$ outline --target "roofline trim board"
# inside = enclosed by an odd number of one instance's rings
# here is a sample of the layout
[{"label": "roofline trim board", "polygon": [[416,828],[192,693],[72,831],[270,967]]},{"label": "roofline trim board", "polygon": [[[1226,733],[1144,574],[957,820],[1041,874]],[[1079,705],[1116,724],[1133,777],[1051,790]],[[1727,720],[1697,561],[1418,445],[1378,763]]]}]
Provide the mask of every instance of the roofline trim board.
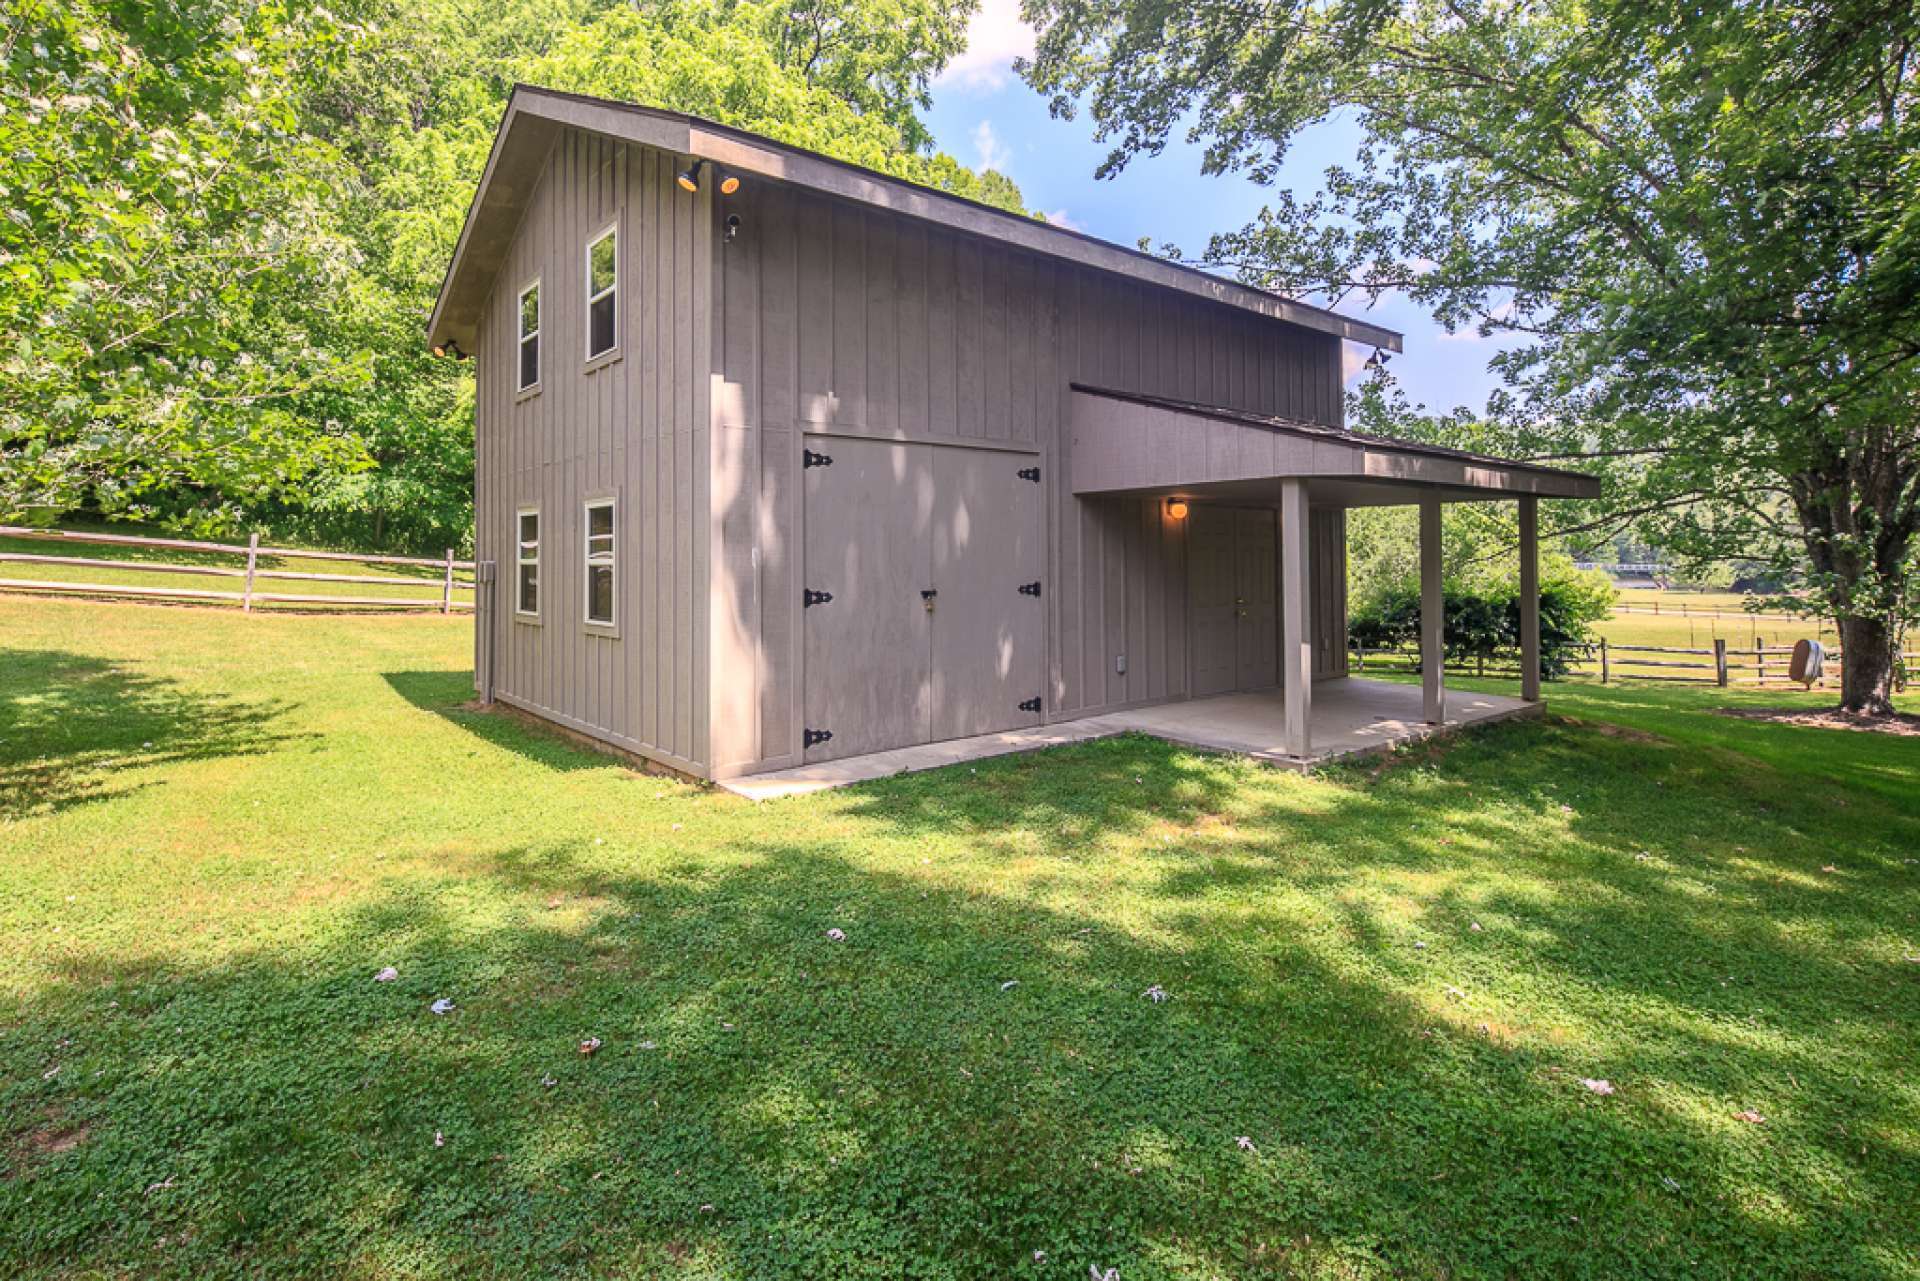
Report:
[{"label": "roofline trim board", "polygon": [[[1563,498],[1599,497],[1601,483],[1590,475],[1418,442],[1378,436],[1222,407],[1071,383],[1076,406],[1097,400],[1138,407],[1130,412],[1146,416],[1126,427],[1107,413],[1084,421],[1092,434],[1124,455],[1111,461],[1088,458],[1084,476],[1076,453],[1076,493],[1141,492],[1187,483],[1237,482],[1282,475],[1330,476],[1444,485],[1481,491]],[[1230,466],[1227,473],[1192,469],[1190,460],[1176,458],[1138,434],[1156,426],[1163,435],[1176,429],[1181,419],[1203,419],[1246,430],[1270,432],[1311,442],[1311,461],[1272,472]]]},{"label": "roofline trim board", "polygon": [[1397,352],[1403,349],[1399,333],[1067,229],[694,117],[622,102],[521,84],[515,86],[428,324],[429,341],[438,344],[450,336],[450,302],[475,241],[474,230],[487,206],[499,161],[524,117],[601,134],[810,189],[1229,306],[1297,326]]}]

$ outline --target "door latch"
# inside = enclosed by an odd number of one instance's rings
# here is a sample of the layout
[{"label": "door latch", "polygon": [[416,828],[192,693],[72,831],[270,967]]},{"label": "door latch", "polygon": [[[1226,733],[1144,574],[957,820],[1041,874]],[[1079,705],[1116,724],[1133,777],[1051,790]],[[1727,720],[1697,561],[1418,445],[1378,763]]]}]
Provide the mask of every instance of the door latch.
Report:
[{"label": "door latch", "polygon": [[1017,589],[1020,594],[1028,596],[1037,597],[1041,596],[1041,584],[1039,580],[1019,585]]},{"label": "door latch", "polygon": [[1042,701],[1038,696],[1022,701],[1018,704],[1018,710],[1035,713],[1041,711]]}]

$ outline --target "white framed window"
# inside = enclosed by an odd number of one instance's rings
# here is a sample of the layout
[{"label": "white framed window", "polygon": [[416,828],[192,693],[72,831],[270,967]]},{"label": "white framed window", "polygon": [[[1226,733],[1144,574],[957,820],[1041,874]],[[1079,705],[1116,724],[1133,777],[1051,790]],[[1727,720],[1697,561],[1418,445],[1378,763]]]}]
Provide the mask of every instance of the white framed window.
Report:
[{"label": "white framed window", "polygon": [[597,626],[614,626],[617,600],[616,504],[614,499],[596,499],[585,503],[585,623]]},{"label": "white framed window", "polygon": [[538,619],[540,611],[539,588],[540,539],[540,515],[537,507],[521,507],[516,515],[516,550],[515,611],[518,616]]},{"label": "white framed window", "polygon": [[538,387],[541,380],[540,364],[541,300],[540,281],[537,277],[520,292],[518,302],[518,343],[519,347],[518,390],[527,391]]},{"label": "white framed window", "polygon": [[618,344],[618,297],[619,277],[617,223],[608,226],[589,242],[586,252],[586,358],[591,360],[615,349]]}]

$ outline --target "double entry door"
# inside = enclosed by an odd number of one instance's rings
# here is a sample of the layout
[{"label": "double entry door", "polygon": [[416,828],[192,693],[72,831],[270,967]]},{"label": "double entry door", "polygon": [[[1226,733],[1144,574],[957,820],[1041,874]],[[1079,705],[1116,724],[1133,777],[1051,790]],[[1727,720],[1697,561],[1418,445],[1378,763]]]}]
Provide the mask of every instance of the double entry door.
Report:
[{"label": "double entry door", "polygon": [[1036,456],[995,450],[845,437],[808,437],[803,458],[804,529],[803,656],[804,759],[810,762],[1039,724],[1042,715],[1043,627],[1043,493]]},{"label": "double entry door", "polygon": [[1193,697],[1272,687],[1278,683],[1278,541],[1276,512],[1268,510],[1195,505],[1189,515],[1189,614],[1191,622],[1191,676]]}]

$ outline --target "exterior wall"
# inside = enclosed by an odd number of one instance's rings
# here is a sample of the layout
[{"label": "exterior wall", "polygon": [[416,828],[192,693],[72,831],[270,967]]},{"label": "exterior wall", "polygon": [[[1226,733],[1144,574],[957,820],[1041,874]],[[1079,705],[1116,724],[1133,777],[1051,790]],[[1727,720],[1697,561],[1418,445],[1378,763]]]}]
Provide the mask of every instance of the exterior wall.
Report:
[{"label": "exterior wall", "polygon": [[[570,130],[556,142],[503,269],[494,284],[476,346],[476,540],[479,558],[498,562],[493,604],[476,622],[476,670],[493,651],[496,696],[512,705],[681,769],[704,773],[708,755],[708,579],[709,383],[698,374],[711,363],[711,195],[689,196],[673,186],[673,157]],[[618,357],[585,365],[585,245],[618,218],[620,291]],[[616,627],[591,629],[584,623],[584,501],[609,495],[618,501]],[[515,618],[515,515],[521,505],[541,508],[541,620],[534,624]],[[542,378],[537,395],[517,394],[516,309],[520,290],[537,275],[542,283]]]},{"label": "exterior wall", "polygon": [[717,200],[713,218],[740,217],[738,235],[715,250],[713,380],[712,576],[709,599],[714,662],[712,759],[722,774],[798,761],[800,652],[800,452],[820,434],[872,435],[1027,452],[1040,467],[1048,490],[1047,716],[1054,719],[1179,697],[1187,691],[1184,528],[1151,499],[1076,499],[1070,489],[1070,383],[1239,407],[1338,427],[1342,418],[1339,339],[768,181],[749,181],[737,195]]}]

